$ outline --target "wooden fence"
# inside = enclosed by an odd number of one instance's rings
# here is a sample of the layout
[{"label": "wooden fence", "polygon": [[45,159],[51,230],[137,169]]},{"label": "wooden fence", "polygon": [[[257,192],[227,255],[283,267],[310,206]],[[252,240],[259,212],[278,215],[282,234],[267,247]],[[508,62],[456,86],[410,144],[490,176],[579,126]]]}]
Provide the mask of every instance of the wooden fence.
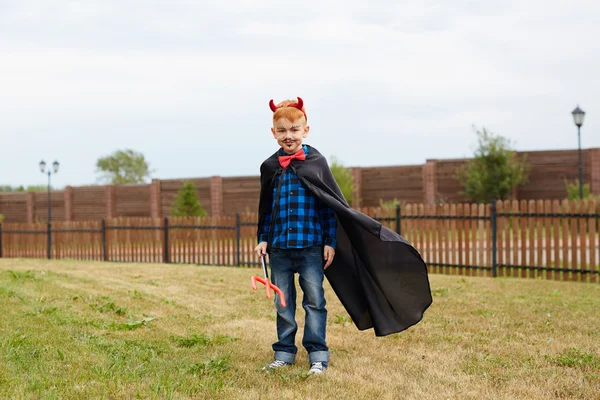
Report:
[{"label": "wooden fence", "polygon": [[[593,201],[541,201],[499,201],[488,205],[476,204],[455,204],[437,205],[409,204],[392,208],[361,208],[362,212],[380,221],[389,228],[400,233],[412,243],[422,255],[432,273],[485,276],[511,276],[560,280],[600,281],[599,206]],[[50,224],[25,224],[7,223],[0,226],[0,257],[13,257],[141,262],[163,262],[211,265],[249,266],[258,265],[257,258],[253,252],[256,242],[256,213],[247,213],[234,216],[214,217],[126,218],[84,222],[61,222]]]}]

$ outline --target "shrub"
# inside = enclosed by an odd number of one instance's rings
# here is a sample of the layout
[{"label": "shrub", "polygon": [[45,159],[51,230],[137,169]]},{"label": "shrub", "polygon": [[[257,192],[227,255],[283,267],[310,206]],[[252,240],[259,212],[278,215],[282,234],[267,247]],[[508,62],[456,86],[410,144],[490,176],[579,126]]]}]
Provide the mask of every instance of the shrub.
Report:
[{"label": "shrub", "polygon": [[185,182],[182,188],[178,191],[177,196],[173,205],[171,213],[172,216],[204,216],[207,214],[197,199],[197,192],[193,182]]},{"label": "shrub", "polygon": [[349,205],[352,206],[354,187],[354,181],[351,170],[345,167],[333,156],[330,168],[341,190],[344,197]]}]

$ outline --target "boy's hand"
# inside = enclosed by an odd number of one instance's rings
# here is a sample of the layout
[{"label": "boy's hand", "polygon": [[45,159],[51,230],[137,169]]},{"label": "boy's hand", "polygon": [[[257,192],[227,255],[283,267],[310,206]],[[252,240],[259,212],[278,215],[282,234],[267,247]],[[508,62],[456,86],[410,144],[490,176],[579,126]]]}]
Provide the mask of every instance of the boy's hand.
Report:
[{"label": "boy's hand", "polygon": [[326,265],[325,263],[324,269],[326,269],[330,266],[333,261],[335,254],[335,249],[329,246],[324,246],[324,258],[326,261]]},{"label": "boy's hand", "polygon": [[266,255],[267,246],[267,242],[260,242],[256,247],[254,251],[256,252],[259,257]]}]

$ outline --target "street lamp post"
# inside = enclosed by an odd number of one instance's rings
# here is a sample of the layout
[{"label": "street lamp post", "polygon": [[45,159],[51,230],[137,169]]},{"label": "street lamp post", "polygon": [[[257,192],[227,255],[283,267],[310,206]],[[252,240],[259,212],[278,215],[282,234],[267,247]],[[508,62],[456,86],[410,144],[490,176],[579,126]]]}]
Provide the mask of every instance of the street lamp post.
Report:
[{"label": "street lamp post", "polygon": [[[48,197],[48,210],[47,233],[47,255],[48,259],[51,259],[51,247],[52,243],[51,232],[51,177],[52,171],[57,174],[59,167],[59,161],[54,161],[52,165],[52,170],[49,166],[47,169],[48,183],[47,189]],[[46,173],[46,164],[43,159],[39,164],[40,171],[43,173]]]},{"label": "street lamp post", "polygon": [[575,110],[572,111],[572,113],[575,125],[578,127],[578,131],[579,165],[579,194],[580,200],[583,199],[583,184],[582,161],[581,138],[580,129],[584,120],[585,112],[577,106]]}]

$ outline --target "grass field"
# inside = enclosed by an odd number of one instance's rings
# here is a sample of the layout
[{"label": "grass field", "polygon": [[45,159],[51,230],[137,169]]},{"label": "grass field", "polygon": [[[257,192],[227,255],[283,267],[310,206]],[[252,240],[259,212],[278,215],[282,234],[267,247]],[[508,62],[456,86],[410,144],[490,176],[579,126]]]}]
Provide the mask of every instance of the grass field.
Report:
[{"label": "grass field", "polygon": [[259,369],[273,358],[270,346],[275,339],[275,310],[263,292],[250,290],[250,276],[261,270],[164,264],[125,264],[92,262],[0,259],[0,398],[71,399],[102,398],[243,399],[600,399],[600,285],[510,278],[488,278],[430,275],[434,301],[421,323],[400,334],[377,339],[371,331],[358,332],[328,284],[326,290],[329,311],[328,340],[332,356],[329,370],[322,376],[307,376],[307,355],[301,348],[297,364],[280,372],[265,375]]}]

